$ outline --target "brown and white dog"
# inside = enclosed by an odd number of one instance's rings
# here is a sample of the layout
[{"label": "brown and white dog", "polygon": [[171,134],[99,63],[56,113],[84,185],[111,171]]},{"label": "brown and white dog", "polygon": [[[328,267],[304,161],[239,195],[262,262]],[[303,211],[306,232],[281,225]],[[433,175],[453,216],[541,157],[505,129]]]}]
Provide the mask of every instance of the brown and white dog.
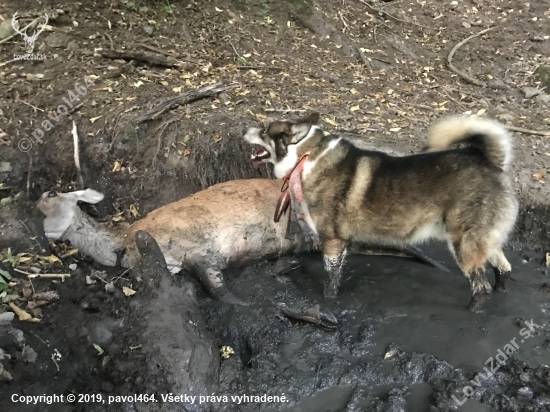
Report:
[{"label": "brown and white dog", "polygon": [[[303,219],[323,244],[325,268],[329,275],[324,287],[324,295],[329,298],[336,296],[349,244],[354,241],[390,245],[413,245],[433,238],[446,241],[458,264],[469,281],[472,297],[469,307],[472,311],[478,310],[488,298],[492,288],[484,275],[485,265],[488,260],[495,269],[496,282],[495,289],[504,291],[512,268],[501,250],[516,220],[518,205],[510,179],[506,171],[511,159],[512,146],[510,136],[503,126],[491,120],[468,117],[454,117],[445,119],[431,128],[428,136],[426,152],[415,155],[396,157],[378,151],[361,149],[342,137],[324,133],[317,125],[319,115],[315,113],[299,121],[273,121],[264,128],[249,128],[244,130],[244,139],[249,143],[262,146],[252,157],[254,164],[273,162],[276,177],[291,179],[298,173],[301,184],[297,189],[303,198],[301,209]],[[466,147],[452,148],[457,143]]]}]

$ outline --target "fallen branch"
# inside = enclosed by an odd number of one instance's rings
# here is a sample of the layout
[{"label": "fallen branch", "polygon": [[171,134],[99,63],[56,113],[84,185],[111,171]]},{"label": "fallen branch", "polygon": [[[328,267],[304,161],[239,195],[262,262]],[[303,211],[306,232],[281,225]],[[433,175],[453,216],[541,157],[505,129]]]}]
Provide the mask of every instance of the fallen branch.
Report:
[{"label": "fallen branch", "polygon": [[464,72],[455,67],[452,63],[453,56],[459,48],[473,38],[478,37],[495,28],[494,27],[490,27],[466,38],[453,47],[453,48],[450,52],[447,57],[447,64],[450,70],[452,71],[466,81],[473,84],[478,86],[485,87],[487,83],[476,79]]},{"label": "fallen branch", "polygon": [[13,270],[19,273],[24,274],[30,279],[40,278],[47,279],[61,279],[63,282],[65,278],[72,276],[69,274],[35,274],[31,273],[15,268]]},{"label": "fallen branch", "polygon": [[115,49],[113,50],[105,50],[101,51],[101,56],[106,58],[115,59],[134,60],[148,63],[154,65],[165,67],[176,67],[180,65],[176,59],[149,52],[143,51],[132,51]]},{"label": "fallen branch", "polygon": [[392,20],[399,22],[410,24],[420,27],[432,30],[436,28],[432,27],[426,26],[413,22],[401,19],[398,18],[382,10],[376,8],[367,3],[366,1],[362,0],[358,0],[360,3],[368,7],[372,12],[376,12],[379,16],[383,18],[385,17]]},{"label": "fallen branch", "polygon": [[148,112],[141,116],[137,121],[139,123],[155,119],[164,113],[181,105],[188,104],[201,99],[214,96],[220,93],[240,86],[240,83],[235,83],[225,86],[220,83],[215,83],[215,84],[174,97],[166,100],[162,102]]},{"label": "fallen branch", "polygon": [[550,136],[550,131],[539,131],[520,127],[512,126],[505,126],[506,130],[513,131],[528,134],[544,136]]}]

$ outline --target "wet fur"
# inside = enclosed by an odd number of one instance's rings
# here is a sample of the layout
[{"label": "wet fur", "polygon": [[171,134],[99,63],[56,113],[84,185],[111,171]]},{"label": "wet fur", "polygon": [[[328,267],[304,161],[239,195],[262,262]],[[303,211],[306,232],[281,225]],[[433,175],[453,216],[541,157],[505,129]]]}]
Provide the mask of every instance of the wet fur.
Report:
[{"label": "wet fur", "polygon": [[[378,151],[360,149],[342,137],[324,134],[316,124],[318,115],[297,122],[281,121],[272,122],[264,130],[248,129],[244,137],[249,143],[258,144],[271,151],[271,160],[275,165],[276,176],[280,178],[289,171],[303,154],[309,153],[302,176],[305,199],[314,227],[324,245],[325,267],[329,275],[324,292],[326,297],[336,296],[346,250],[351,242],[365,242],[392,245],[418,244],[430,239],[439,239],[447,242],[459,265],[469,281],[472,293],[471,310],[478,310],[489,295],[491,288],[484,275],[485,262],[489,261],[495,268],[498,289],[503,290],[511,269],[501,249],[516,220],[518,206],[509,176],[505,172],[511,158],[511,143],[507,131],[496,122],[462,117],[449,118],[435,125],[430,132],[425,153],[408,156],[396,157]],[[460,148],[448,148],[459,143],[467,145]]]}]

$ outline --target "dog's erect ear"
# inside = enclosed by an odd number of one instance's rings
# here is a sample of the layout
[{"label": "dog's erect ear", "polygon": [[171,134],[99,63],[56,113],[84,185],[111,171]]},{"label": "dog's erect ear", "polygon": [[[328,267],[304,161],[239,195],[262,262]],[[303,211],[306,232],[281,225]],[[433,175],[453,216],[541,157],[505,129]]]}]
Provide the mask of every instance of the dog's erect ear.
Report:
[{"label": "dog's erect ear", "polygon": [[318,112],[313,112],[308,116],[304,118],[297,121],[296,123],[302,124],[317,125],[319,120],[320,115],[319,114]]},{"label": "dog's erect ear", "polygon": [[291,126],[290,131],[290,138],[289,143],[292,144],[296,144],[302,140],[309,132],[312,126],[311,124],[305,123],[301,123],[299,124],[295,124]]},{"label": "dog's erect ear", "polygon": [[293,124],[288,124],[290,125],[290,129],[289,133],[290,139],[288,139],[287,144],[296,144],[306,136],[309,132],[312,126],[317,125],[319,118],[319,113],[315,112],[304,118],[299,120]]}]

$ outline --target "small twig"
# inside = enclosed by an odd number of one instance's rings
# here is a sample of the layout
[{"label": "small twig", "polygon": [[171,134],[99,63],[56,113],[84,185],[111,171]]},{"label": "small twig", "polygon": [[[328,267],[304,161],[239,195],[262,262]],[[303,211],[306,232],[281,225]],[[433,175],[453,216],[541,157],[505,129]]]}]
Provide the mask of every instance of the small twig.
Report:
[{"label": "small twig", "polygon": [[79,103],[76,107],[75,105],[68,113],[69,115],[71,114],[83,106],[85,102],[83,102]]},{"label": "small twig", "polygon": [[132,269],[129,268],[127,269],[120,275],[116,277],[111,278],[111,282],[113,283],[122,278]]},{"label": "small twig", "polygon": [[93,278],[91,279],[99,280],[105,284],[106,284],[110,283],[108,282],[100,276],[97,273],[99,272],[95,272],[91,274],[93,275],[89,277]]},{"label": "small twig", "polygon": [[33,108],[35,113],[36,113],[37,109],[38,110],[42,112],[44,112],[44,110],[37,107],[21,99],[19,99],[19,101],[32,108]]},{"label": "small twig", "polygon": [[305,112],[308,110],[300,109],[276,109],[267,108],[263,110],[265,111],[263,112],[275,112],[288,113],[292,113]]},{"label": "small twig", "polygon": [[368,7],[371,11],[376,12],[379,16],[384,17],[400,22],[414,25],[420,27],[432,30],[435,28],[433,27],[425,26],[417,23],[405,20],[400,19],[382,10],[378,9],[377,9],[366,2],[366,1],[362,0],[358,0],[359,2]]},{"label": "small twig", "polygon": [[48,343],[42,339],[32,331],[28,331],[32,334],[38,339],[44,343],[47,347],[49,347],[49,343]]},{"label": "small twig", "polygon": [[372,68],[370,64],[370,63],[366,57],[366,56],[361,48],[362,47],[357,47],[357,50],[360,58],[365,66],[370,69]]},{"label": "small twig", "polygon": [[32,172],[33,160],[32,156],[29,151],[29,166],[27,179],[26,186],[27,197],[29,196],[30,188],[30,183]]},{"label": "small twig", "polygon": [[2,63],[0,63],[0,67],[2,67],[8,64],[19,60],[20,59],[13,59]]},{"label": "small twig", "polygon": [[35,274],[31,273],[15,268],[13,270],[19,273],[24,274],[29,277],[29,279],[41,278],[48,279],[60,279],[64,281],[64,279],[71,276],[70,274]]},{"label": "small twig", "polygon": [[61,255],[59,255],[59,258],[63,260],[69,257],[77,255],[79,251],[78,249],[73,249],[69,251],[68,252]]},{"label": "small twig", "polygon": [[445,93],[449,99],[459,106],[463,111],[467,111],[468,109],[460,103],[457,100],[450,96],[450,95],[447,91],[445,87],[442,88]]},{"label": "small twig", "polygon": [[450,70],[468,82],[478,86],[485,87],[486,83],[482,81],[476,79],[464,72],[455,67],[452,63],[453,56],[460,47],[470,40],[474,38],[482,35],[495,28],[496,27],[490,27],[466,38],[453,47],[453,48],[450,52],[447,57],[447,64]]},{"label": "small twig", "polygon": [[114,50],[114,45],[113,41],[111,37],[108,33],[105,33],[105,36],[108,37],[108,38],[110,41],[111,50]]},{"label": "small twig", "polygon": [[79,151],[79,139],[77,131],[77,127],[75,122],[73,119],[73,126],[72,131],[73,137],[74,153],[74,157],[75,165],[77,173],[77,182],[80,190],[84,190],[84,184],[81,169]]},{"label": "small twig", "polygon": [[387,64],[389,65],[393,64],[388,60],[387,60],[380,58],[372,56],[370,58],[374,60],[376,60]]},{"label": "small twig", "polygon": [[338,15],[344,26],[344,30],[341,32],[345,33],[346,30],[350,28],[349,27],[347,23],[346,23],[341,11],[338,11]]},{"label": "small twig", "polygon": [[152,167],[154,167],[156,162],[157,157],[161,147],[162,137],[163,134],[166,128],[171,124],[177,121],[177,118],[173,118],[166,121],[159,126],[156,131],[158,134],[158,142],[157,149],[153,157],[152,162]]},{"label": "small twig", "polygon": [[235,47],[231,41],[230,39],[229,42],[234,51],[238,58],[239,59],[241,59],[241,57],[237,51]]},{"label": "small twig", "polygon": [[240,70],[282,70],[284,69],[282,67],[272,66],[251,66],[243,65],[242,66],[238,66],[236,67]]},{"label": "small twig", "polygon": [[550,136],[550,131],[539,131],[520,127],[512,126],[505,126],[505,128],[511,131],[514,131],[522,133],[535,135],[546,136]]},{"label": "small twig", "polygon": [[429,106],[420,104],[417,104],[409,103],[401,99],[399,99],[402,103],[409,106],[416,107],[423,109],[429,110],[433,110],[433,108]]},{"label": "small twig", "polygon": [[174,55],[170,53],[160,49],[154,47],[143,43],[136,43],[136,47],[137,46],[143,47],[147,49],[155,52],[161,54],[172,57],[176,57]]}]

